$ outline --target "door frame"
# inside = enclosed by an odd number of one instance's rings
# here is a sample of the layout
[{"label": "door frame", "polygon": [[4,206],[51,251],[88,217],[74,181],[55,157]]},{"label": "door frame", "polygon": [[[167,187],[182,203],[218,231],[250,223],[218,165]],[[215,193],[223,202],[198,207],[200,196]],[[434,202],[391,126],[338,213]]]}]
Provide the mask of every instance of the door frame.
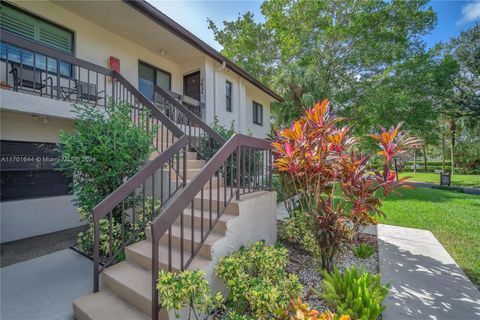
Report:
[{"label": "door frame", "polygon": [[[198,101],[200,102],[201,98],[201,74],[200,70],[195,70],[197,71],[190,72],[186,74],[183,75],[183,91],[182,89],[183,95],[186,95],[186,82],[187,78],[198,74],[199,78],[198,89],[199,97]],[[193,99],[195,98],[191,97],[189,97]]]}]

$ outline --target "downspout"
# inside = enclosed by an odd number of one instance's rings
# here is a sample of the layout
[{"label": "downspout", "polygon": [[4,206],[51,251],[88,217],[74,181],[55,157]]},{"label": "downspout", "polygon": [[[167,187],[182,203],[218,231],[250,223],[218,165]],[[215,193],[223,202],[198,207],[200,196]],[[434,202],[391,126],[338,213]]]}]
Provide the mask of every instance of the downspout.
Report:
[{"label": "downspout", "polygon": [[224,70],[226,67],[226,61],[222,61],[222,65],[214,70],[214,81],[213,85],[214,89],[213,88],[214,98],[214,117],[217,116],[216,110],[217,102],[216,88],[216,84],[217,72]]}]

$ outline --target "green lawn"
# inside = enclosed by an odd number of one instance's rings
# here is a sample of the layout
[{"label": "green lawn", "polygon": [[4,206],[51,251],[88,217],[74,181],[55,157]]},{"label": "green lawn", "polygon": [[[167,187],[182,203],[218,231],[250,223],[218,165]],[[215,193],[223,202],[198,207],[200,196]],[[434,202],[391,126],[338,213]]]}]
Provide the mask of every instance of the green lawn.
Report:
[{"label": "green lawn", "polygon": [[476,285],[480,287],[480,196],[441,190],[418,188],[411,190],[401,188],[400,191],[404,196],[393,194],[384,202],[382,209],[387,217],[381,219],[381,223],[400,226],[424,229],[430,230],[442,244],[454,259]]},{"label": "green lawn", "polygon": [[[418,173],[408,172],[401,172],[398,176],[403,177],[409,176],[411,181],[426,182],[439,184],[440,176],[438,173],[422,173],[416,172]],[[458,186],[480,187],[480,175],[458,175],[454,174],[452,177],[452,185]]]}]

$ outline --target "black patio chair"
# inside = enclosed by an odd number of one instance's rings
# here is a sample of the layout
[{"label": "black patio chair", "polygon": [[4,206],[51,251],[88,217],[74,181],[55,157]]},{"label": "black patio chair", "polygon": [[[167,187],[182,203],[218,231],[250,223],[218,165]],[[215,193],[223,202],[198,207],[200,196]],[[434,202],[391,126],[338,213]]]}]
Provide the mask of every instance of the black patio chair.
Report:
[{"label": "black patio chair", "polygon": [[[13,84],[14,89],[16,92],[20,88],[27,88],[40,93],[40,95],[43,95],[43,89],[48,88],[48,82],[50,82],[50,89],[53,85],[53,79],[45,72],[41,70],[33,68],[29,66],[21,66],[20,64],[11,62],[11,70],[10,72],[13,76],[14,83]],[[44,72],[46,77],[42,80]],[[52,97],[52,92],[50,94]]]},{"label": "black patio chair", "polygon": [[78,80],[75,80],[76,86],[77,101],[78,100],[85,101],[93,101],[96,103],[101,100],[103,99],[103,97],[99,95],[105,92],[104,90],[100,91],[97,91],[97,86],[94,84],[92,84]]}]

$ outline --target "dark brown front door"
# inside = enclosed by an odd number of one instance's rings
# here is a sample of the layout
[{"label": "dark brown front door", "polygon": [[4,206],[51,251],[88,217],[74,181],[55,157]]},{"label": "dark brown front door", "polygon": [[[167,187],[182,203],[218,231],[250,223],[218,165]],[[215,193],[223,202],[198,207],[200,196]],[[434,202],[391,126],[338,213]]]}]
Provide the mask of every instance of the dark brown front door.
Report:
[{"label": "dark brown front door", "polygon": [[184,76],[183,94],[197,100],[198,101],[200,101],[200,71],[198,71]]}]

